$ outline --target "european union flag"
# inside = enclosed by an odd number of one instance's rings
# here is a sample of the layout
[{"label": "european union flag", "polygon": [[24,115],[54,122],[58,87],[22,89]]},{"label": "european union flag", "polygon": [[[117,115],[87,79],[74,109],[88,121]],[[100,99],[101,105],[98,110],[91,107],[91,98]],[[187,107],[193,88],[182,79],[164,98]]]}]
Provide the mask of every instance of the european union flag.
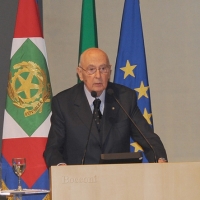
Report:
[{"label": "european union flag", "polygon": [[[124,85],[136,91],[138,99],[138,106],[148,123],[153,127],[153,123],[151,109],[150,98],[150,94],[148,80],[146,61],[145,51],[144,44],[142,26],[141,17],[140,13],[139,0],[125,0],[123,13],[121,27],[117,59],[116,62],[115,71],[114,82],[119,84]],[[138,151],[139,148],[137,144],[131,141],[131,151]],[[143,162],[147,162],[146,157]]]}]

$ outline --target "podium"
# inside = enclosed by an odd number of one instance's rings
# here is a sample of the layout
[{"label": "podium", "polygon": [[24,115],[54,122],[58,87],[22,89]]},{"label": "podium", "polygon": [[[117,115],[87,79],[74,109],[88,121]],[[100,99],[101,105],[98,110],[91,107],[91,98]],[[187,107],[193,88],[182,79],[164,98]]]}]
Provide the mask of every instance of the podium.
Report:
[{"label": "podium", "polygon": [[200,200],[200,162],[187,162],[185,163],[157,163],[135,164],[116,164],[94,165],[82,165],[54,166],[50,168],[50,192],[52,200],[64,199],[69,200],[134,200],[186,200],[190,199],[195,200]]}]

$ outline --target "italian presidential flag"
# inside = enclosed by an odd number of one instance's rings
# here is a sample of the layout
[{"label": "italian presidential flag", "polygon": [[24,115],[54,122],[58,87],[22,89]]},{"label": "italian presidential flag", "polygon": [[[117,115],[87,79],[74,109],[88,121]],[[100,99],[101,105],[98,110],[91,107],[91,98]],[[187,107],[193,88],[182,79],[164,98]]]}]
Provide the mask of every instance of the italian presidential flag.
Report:
[{"label": "italian presidential flag", "polygon": [[[4,118],[2,153],[2,189],[17,189],[18,183],[18,178],[14,173],[12,169],[12,158],[21,157],[26,158],[26,168],[21,181],[22,188],[49,189],[48,171],[43,156],[43,151],[44,151],[50,126],[51,102],[52,93],[47,65],[47,57],[44,39],[40,22],[38,6],[35,0],[19,0],[14,36],[12,45],[10,71],[8,77],[7,97]],[[49,199],[45,194],[40,194],[38,195],[24,195],[22,199]]]}]

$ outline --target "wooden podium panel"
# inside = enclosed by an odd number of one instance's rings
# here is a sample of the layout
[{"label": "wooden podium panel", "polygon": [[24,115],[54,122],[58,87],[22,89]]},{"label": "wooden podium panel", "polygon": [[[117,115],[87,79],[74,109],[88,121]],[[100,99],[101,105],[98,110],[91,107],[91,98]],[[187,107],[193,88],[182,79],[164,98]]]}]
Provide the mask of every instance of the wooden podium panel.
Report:
[{"label": "wooden podium panel", "polygon": [[160,164],[156,163],[140,164],[130,164],[96,165],[53,166],[50,170],[51,188],[51,196],[52,200],[126,200],[189,200],[200,200],[200,162],[189,162],[187,163],[172,163]]}]

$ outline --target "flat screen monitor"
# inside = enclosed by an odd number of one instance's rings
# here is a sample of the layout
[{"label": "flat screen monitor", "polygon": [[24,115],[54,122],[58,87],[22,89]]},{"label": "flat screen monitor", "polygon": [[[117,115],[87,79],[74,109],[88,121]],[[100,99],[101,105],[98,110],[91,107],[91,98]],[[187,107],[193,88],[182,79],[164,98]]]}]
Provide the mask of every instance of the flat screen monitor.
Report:
[{"label": "flat screen monitor", "polygon": [[141,163],[143,159],[143,157],[142,152],[129,152],[125,153],[115,153],[101,154],[100,162],[98,163],[103,164],[115,164],[132,163]]}]

